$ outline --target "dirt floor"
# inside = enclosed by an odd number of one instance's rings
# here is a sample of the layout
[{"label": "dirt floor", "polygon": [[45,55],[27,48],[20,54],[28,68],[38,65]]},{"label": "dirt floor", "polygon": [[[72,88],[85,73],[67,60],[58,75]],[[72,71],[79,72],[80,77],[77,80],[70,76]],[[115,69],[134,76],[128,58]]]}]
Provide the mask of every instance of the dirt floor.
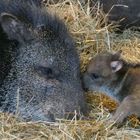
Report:
[{"label": "dirt floor", "polygon": [[[6,114],[0,114],[0,139],[3,140],[59,140],[140,140],[140,121],[134,116],[130,116],[124,124],[120,127],[109,125],[105,122],[111,117],[111,112],[115,110],[117,104],[104,95],[95,93],[88,92],[86,95],[87,101],[91,109],[88,119],[84,120],[81,119],[79,120],[76,119],[76,115],[72,120],[63,120],[57,119],[57,123],[51,123],[35,122],[37,123],[30,122],[26,123],[24,122],[18,121],[13,117]],[[105,50],[112,51],[116,51],[121,49],[123,51],[122,56],[126,61],[136,63],[140,62],[140,32],[136,31],[133,31],[129,29],[120,34],[115,33],[117,26],[111,25],[105,25],[106,17],[100,10],[98,6],[92,8],[92,15],[90,10],[89,5],[82,6],[79,2],[75,2],[75,3],[70,0],[65,1],[57,4],[50,5],[46,5],[47,9],[53,13],[57,13],[61,19],[65,22],[69,29],[72,35],[76,41],[77,49],[80,55],[81,64],[81,68],[82,72],[84,72],[89,61],[93,56],[100,52]]]}]

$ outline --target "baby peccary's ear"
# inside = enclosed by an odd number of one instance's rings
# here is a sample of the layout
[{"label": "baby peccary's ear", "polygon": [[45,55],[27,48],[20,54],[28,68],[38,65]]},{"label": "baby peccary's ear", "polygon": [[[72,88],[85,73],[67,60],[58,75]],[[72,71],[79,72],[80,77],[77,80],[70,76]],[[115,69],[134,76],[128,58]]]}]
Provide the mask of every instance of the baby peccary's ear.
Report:
[{"label": "baby peccary's ear", "polygon": [[116,72],[120,70],[123,66],[123,62],[118,60],[119,61],[112,61],[110,64],[112,71],[112,72]]},{"label": "baby peccary's ear", "polygon": [[18,41],[21,42],[28,40],[32,39],[31,38],[31,35],[29,31],[25,25],[13,15],[8,13],[2,13],[0,16],[0,22],[2,27],[4,31],[7,35],[10,38],[8,39],[13,39]]}]

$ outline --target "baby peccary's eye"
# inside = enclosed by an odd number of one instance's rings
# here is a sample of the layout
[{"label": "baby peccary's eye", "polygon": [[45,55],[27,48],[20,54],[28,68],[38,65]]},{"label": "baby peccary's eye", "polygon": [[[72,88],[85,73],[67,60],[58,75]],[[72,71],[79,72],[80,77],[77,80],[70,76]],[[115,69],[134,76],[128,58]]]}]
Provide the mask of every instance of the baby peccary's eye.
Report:
[{"label": "baby peccary's eye", "polygon": [[55,75],[54,74],[52,69],[48,67],[41,66],[37,66],[36,65],[35,70],[39,75],[48,79],[49,78],[54,78]]},{"label": "baby peccary's eye", "polygon": [[99,75],[95,73],[91,73],[91,76],[93,80],[96,79],[100,78],[100,75]]},{"label": "baby peccary's eye", "polygon": [[111,67],[114,72],[116,69],[116,67]]}]

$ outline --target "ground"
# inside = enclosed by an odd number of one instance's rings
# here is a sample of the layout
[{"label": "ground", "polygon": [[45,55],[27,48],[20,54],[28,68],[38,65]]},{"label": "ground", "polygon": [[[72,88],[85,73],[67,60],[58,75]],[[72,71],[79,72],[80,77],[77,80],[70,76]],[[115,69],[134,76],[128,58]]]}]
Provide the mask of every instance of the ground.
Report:
[{"label": "ground", "polygon": [[[72,120],[63,120],[57,119],[57,122],[53,123],[33,122],[29,122],[27,123],[19,121],[14,117],[7,114],[0,114],[0,139],[3,140],[47,140],[91,140],[105,140],[103,139],[112,140],[140,140],[140,133],[139,131],[140,127],[140,123],[136,116],[130,116],[124,124],[120,127],[109,125],[105,122],[111,117],[111,112],[115,110],[117,106],[115,102],[110,99],[102,94],[98,94],[90,92],[86,93],[86,98],[91,110],[88,116],[88,119],[82,120],[77,120],[75,116]],[[91,12],[88,4],[83,6],[78,2],[75,3],[70,0],[56,4],[47,6],[50,11],[58,14],[61,19],[65,22],[69,29],[72,35],[76,41],[77,49],[80,55],[81,65],[81,71],[85,71],[87,65],[90,59],[96,54],[101,52],[105,50],[112,51],[116,51],[121,49],[123,51],[122,55],[125,60],[129,62],[135,63],[140,62],[140,31],[133,31],[129,29],[120,34],[114,33],[118,27],[110,24],[108,25],[105,24],[106,19],[105,15],[96,7],[93,7],[92,12]]]}]

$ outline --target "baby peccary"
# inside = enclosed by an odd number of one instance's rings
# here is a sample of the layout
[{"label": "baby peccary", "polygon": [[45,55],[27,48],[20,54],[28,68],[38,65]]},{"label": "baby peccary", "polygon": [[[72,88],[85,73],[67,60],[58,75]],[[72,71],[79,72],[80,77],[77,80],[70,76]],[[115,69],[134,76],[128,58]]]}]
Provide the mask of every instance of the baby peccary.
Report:
[{"label": "baby peccary", "polygon": [[114,99],[116,99],[119,103],[120,104],[112,118],[112,121],[116,121],[116,123],[122,123],[122,122],[128,115],[135,114],[139,116],[140,116],[140,64],[136,64],[136,65],[126,63],[123,59],[120,58],[121,51],[113,54],[111,53],[103,53],[98,55],[94,58],[93,58],[89,64],[86,72],[84,75],[84,85],[86,89],[105,93],[106,94]]}]

